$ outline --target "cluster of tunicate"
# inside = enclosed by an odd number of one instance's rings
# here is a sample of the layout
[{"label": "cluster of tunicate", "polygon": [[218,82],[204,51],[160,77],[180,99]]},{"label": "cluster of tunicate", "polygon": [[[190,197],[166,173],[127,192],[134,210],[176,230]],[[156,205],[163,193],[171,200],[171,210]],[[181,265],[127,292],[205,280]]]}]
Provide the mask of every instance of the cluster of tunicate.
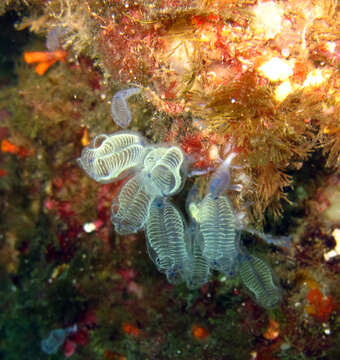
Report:
[{"label": "cluster of tunicate", "polygon": [[181,149],[175,146],[166,147],[144,146],[144,155],[134,176],[125,183],[118,195],[114,198],[111,209],[111,220],[117,233],[122,234],[127,234],[134,233],[142,229],[152,214],[153,203],[178,192],[181,188],[185,180],[186,172],[186,163],[184,155]]},{"label": "cluster of tunicate", "polygon": [[245,248],[240,245],[240,238],[241,224],[238,224],[231,202],[224,193],[229,189],[238,188],[230,183],[230,169],[235,153],[231,153],[224,161],[216,171],[208,185],[208,191],[201,201],[198,195],[198,189],[194,187],[189,193],[187,208],[190,215],[192,224],[190,233],[192,238],[189,243],[194,251],[194,256],[190,255],[195,262],[195,266],[186,278],[189,287],[199,287],[209,279],[209,269],[217,270],[228,276],[239,274],[243,283],[261,306],[268,308],[277,304],[280,299],[280,291],[274,282],[271,270],[265,262],[253,255],[249,254]]},{"label": "cluster of tunicate", "polygon": [[187,208],[190,218],[190,227],[188,243],[188,251],[190,255],[192,263],[192,271],[186,274],[186,280],[188,287],[192,288],[199,287],[209,280],[211,270],[218,270],[227,276],[231,276],[237,268],[238,260],[241,252],[239,242],[239,229],[237,228],[236,217],[230,201],[227,196],[222,194],[230,187],[230,176],[229,171],[230,163],[235,156],[232,152],[215,172],[208,185],[208,189],[206,195],[201,199],[199,195],[198,186],[194,186],[189,192],[187,200]]},{"label": "cluster of tunicate", "polygon": [[109,135],[103,134],[96,136],[87,147],[83,149],[81,156],[78,160],[79,164],[91,178],[101,183],[115,182],[120,179],[127,178],[119,193],[113,200],[111,208],[111,220],[117,233],[122,234],[134,233],[143,228],[149,216],[152,203],[157,200],[176,194],[181,188],[186,176],[186,164],[185,157],[181,149],[176,146],[158,146],[148,145],[141,135],[133,132],[125,131]]},{"label": "cluster of tunicate", "polygon": [[190,289],[198,288],[209,281],[212,270],[217,270],[227,276],[232,276],[238,273],[242,281],[260,305],[270,308],[280,300],[280,289],[275,285],[270,268],[264,261],[248,253],[240,243],[240,232],[242,228],[237,219],[231,202],[225,192],[235,189],[240,190],[240,186],[232,185],[230,179],[231,164],[236,155],[235,153],[229,154],[212,176],[205,195],[200,196],[198,186],[194,185],[187,195],[186,207],[189,218],[189,225],[180,209],[172,203],[170,197],[179,192],[185,183],[187,171],[186,166],[187,162],[183,151],[177,146],[161,146],[149,145],[139,134],[131,132],[119,132],[111,135],[99,135],[84,149],[78,162],[91,178],[103,183],[112,182],[125,177],[127,178],[120,191],[113,200],[111,208],[111,220],[118,234],[132,234],[144,229],[146,236],[146,245],[149,256],[160,272],[165,274],[169,282],[173,284],[185,282]]}]

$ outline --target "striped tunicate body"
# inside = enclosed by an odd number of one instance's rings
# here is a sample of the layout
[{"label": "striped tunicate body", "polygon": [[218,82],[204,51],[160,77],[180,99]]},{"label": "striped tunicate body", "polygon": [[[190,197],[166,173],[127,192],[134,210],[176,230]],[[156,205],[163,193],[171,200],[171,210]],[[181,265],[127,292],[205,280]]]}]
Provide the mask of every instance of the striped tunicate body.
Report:
[{"label": "striped tunicate body", "polygon": [[211,268],[222,271],[222,272],[227,274],[233,271],[237,257],[239,254],[239,235],[236,226],[236,221],[232,205],[226,196],[220,196],[216,197],[209,193],[204,198],[200,204],[199,209],[199,216],[200,230],[203,238],[202,245],[202,254],[207,260]]},{"label": "striped tunicate body", "polygon": [[111,220],[117,233],[122,234],[128,234],[135,233],[143,227],[149,214],[150,207],[154,197],[146,192],[138,174],[125,183],[117,197],[113,200],[111,208]]},{"label": "striped tunicate body", "polygon": [[172,195],[180,190],[182,183],[183,183],[184,171],[183,167],[185,158],[182,151],[179,147],[173,146],[171,147],[154,147],[145,156],[143,164],[143,177],[146,189],[151,193],[156,194],[159,196],[167,196]]},{"label": "striped tunicate body", "polygon": [[186,267],[189,262],[185,239],[186,233],[186,226],[184,218],[180,211],[168,200],[163,198],[156,198],[151,205],[148,218],[146,222],[145,227],[147,241],[148,253],[160,272],[165,273],[170,283],[176,283],[181,280]]},{"label": "striped tunicate body", "polygon": [[269,266],[265,262],[259,258],[253,255],[245,253],[241,255],[239,263],[239,272],[241,279],[243,283],[251,292],[254,296],[256,301],[265,308],[270,308],[276,305],[280,301],[281,293],[279,289],[274,282],[271,270]]},{"label": "striped tunicate body", "polygon": [[144,154],[144,149],[145,141],[139,134],[131,132],[121,132],[110,135],[102,134],[95,137],[87,147],[83,149],[81,156],[78,160],[79,165],[83,168],[88,175],[95,180],[102,183],[106,183],[114,181],[131,173],[133,170],[141,165]]},{"label": "striped tunicate body", "polygon": [[130,88],[121,90],[115,93],[111,101],[111,115],[115,123],[122,128],[126,128],[130,123],[132,119],[131,113],[127,102],[129,97],[140,93],[141,89],[137,87],[133,87],[135,88]]},{"label": "striped tunicate body", "polygon": [[200,287],[204,284],[209,281],[210,273],[210,268],[207,260],[203,257],[201,248],[202,246],[203,239],[198,221],[199,219],[199,205],[201,200],[200,193],[200,180],[192,186],[188,193],[186,201],[186,209],[190,219],[190,223],[187,240],[187,249],[190,260],[190,264],[187,268],[187,271],[184,275],[185,280],[188,288],[192,289],[196,289]]},{"label": "striped tunicate body", "polygon": [[195,289],[199,288],[203,285],[209,281],[210,273],[210,268],[206,259],[203,257],[202,252],[200,245],[202,241],[202,236],[199,227],[199,223],[192,222],[189,229],[189,235],[187,241],[187,250],[189,255],[190,261],[189,266],[186,267],[186,271],[184,275],[184,278],[189,289]]}]

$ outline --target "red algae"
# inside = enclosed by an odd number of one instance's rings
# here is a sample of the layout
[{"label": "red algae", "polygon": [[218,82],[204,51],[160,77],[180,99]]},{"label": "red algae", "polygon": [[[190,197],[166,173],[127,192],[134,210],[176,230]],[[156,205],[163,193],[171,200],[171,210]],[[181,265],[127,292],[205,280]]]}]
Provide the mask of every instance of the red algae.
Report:
[{"label": "red algae", "polygon": [[330,296],[326,296],[321,292],[319,288],[312,288],[307,295],[307,299],[309,302],[311,304],[306,306],[306,312],[313,317],[318,320],[322,322],[328,321],[331,315],[335,308],[335,304]]},{"label": "red algae", "polygon": [[129,323],[123,323],[122,328],[123,332],[134,337],[138,337],[140,334],[140,330],[135,326]]},{"label": "red algae", "polygon": [[200,340],[206,340],[210,335],[210,333],[206,328],[195,324],[195,325],[192,326],[191,331],[192,334],[195,339]]},{"label": "red algae", "polygon": [[104,355],[104,359],[109,360],[127,360],[127,357],[124,356],[120,354],[116,353],[113,352],[109,350],[105,350]]}]

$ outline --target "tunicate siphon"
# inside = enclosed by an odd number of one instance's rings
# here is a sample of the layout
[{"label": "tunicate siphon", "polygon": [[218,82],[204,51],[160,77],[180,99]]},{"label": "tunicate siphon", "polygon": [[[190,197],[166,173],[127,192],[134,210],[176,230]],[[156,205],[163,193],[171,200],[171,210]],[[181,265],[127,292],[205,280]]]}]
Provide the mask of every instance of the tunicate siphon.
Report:
[{"label": "tunicate siphon", "polygon": [[237,154],[235,153],[230,153],[222,163],[217,169],[213,175],[211,181],[210,179],[209,188],[209,192],[215,196],[217,196],[223,194],[230,186],[230,165],[232,161]]}]

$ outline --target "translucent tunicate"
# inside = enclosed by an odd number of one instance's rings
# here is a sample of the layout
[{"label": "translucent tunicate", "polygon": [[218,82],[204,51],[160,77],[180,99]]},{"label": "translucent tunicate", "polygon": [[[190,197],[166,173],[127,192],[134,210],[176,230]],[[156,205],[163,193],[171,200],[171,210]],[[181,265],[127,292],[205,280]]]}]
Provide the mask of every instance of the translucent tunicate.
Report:
[{"label": "translucent tunicate", "polygon": [[165,273],[170,283],[176,283],[181,279],[186,267],[189,262],[185,239],[186,233],[186,227],[184,218],[180,211],[169,201],[163,198],[156,198],[151,205],[149,215],[145,225],[148,251],[150,257],[157,267],[159,271]]},{"label": "translucent tunicate", "polygon": [[150,207],[154,197],[146,192],[139,175],[136,175],[125,183],[120,192],[112,202],[111,211],[111,220],[117,233],[122,234],[128,234],[135,233],[143,227],[149,214]]},{"label": "translucent tunicate", "polygon": [[227,274],[233,271],[236,259],[239,254],[239,235],[236,227],[234,211],[230,202],[226,196],[220,196],[216,197],[209,193],[204,198],[200,204],[199,209],[199,222],[203,240],[202,245],[202,254],[207,260],[211,268],[219,270]]},{"label": "translucent tunicate", "polygon": [[111,101],[111,115],[115,123],[122,128],[126,128],[130,123],[132,119],[131,113],[127,102],[128,98],[141,92],[141,88],[135,87],[121,90],[115,93]]},{"label": "translucent tunicate", "polygon": [[102,183],[106,183],[111,182],[127,175],[133,171],[136,167],[140,166],[144,155],[144,150],[145,141],[139,134],[131,132],[120,132],[110,135],[102,134],[95,137],[88,146],[83,149],[81,156],[78,160],[79,165],[83,168],[88,175],[95,180]]},{"label": "translucent tunicate", "polygon": [[61,40],[62,38],[70,29],[57,26],[48,32],[46,38],[46,47],[49,51],[53,52],[61,48],[62,45]]},{"label": "translucent tunicate", "polygon": [[143,177],[147,191],[148,191],[159,196],[169,196],[179,191],[183,182],[183,177],[185,177],[184,161],[185,159],[182,151],[179,147],[174,146],[170,147],[156,147],[150,150],[144,158],[143,167]]},{"label": "translucent tunicate", "polygon": [[49,335],[49,336],[41,341],[41,349],[44,353],[49,354],[55,354],[64,342],[67,335],[64,329],[54,329]]},{"label": "translucent tunicate", "polygon": [[43,339],[41,342],[41,350],[45,353],[50,355],[51,354],[55,354],[58,350],[63,344],[66,338],[69,334],[77,331],[77,325],[75,325],[64,329],[56,329],[51,331],[47,338]]},{"label": "translucent tunicate", "polygon": [[173,284],[173,285],[181,283],[183,280],[183,270],[175,267],[171,257],[162,257],[160,258],[156,252],[155,252],[151,246],[149,241],[146,237],[146,242],[147,252],[150,258],[160,272],[165,274],[169,283]]},{"label": "translucent tunicate", "polygon": [[192,222],[189,229],[189,234],[187,242],[187,248],[190,261],[189,265],[186,267],[186,271],[184,275],[184,278],[189,289],[195,289],[199,288],[207,282],[209,281],[210,273],[210,269],[207,260],[203,257],[200,245],[202,241],[202,236],[200,232],[198,223]]},{"label": "translucent tunicate", "polygon": [[187,240],[187,249],[190,261],[190,263],[184,276],[188,288],[192,289],[196,289],[200,287],[205,283],[209,281],[210,272],[210,268],[207,260],[203,257],[201,248],[203,243],[203,240],[198,221],[199,221],[199,205],[201,200],[200,193],[200,181],[198,181],[190,188],[186,201],[186,209],[190,219],[190,223]]},{"label": "translucent tunicate", "polygon": [[256,301],[265,308],[270,308],[276,305],[280,300],[280,289],[275,285],[270,267],[262,260],[251,254],[245,253],[240,257],[239,266],[239,271],[241,279],[244,284],[251,292],[254,296]]}]

